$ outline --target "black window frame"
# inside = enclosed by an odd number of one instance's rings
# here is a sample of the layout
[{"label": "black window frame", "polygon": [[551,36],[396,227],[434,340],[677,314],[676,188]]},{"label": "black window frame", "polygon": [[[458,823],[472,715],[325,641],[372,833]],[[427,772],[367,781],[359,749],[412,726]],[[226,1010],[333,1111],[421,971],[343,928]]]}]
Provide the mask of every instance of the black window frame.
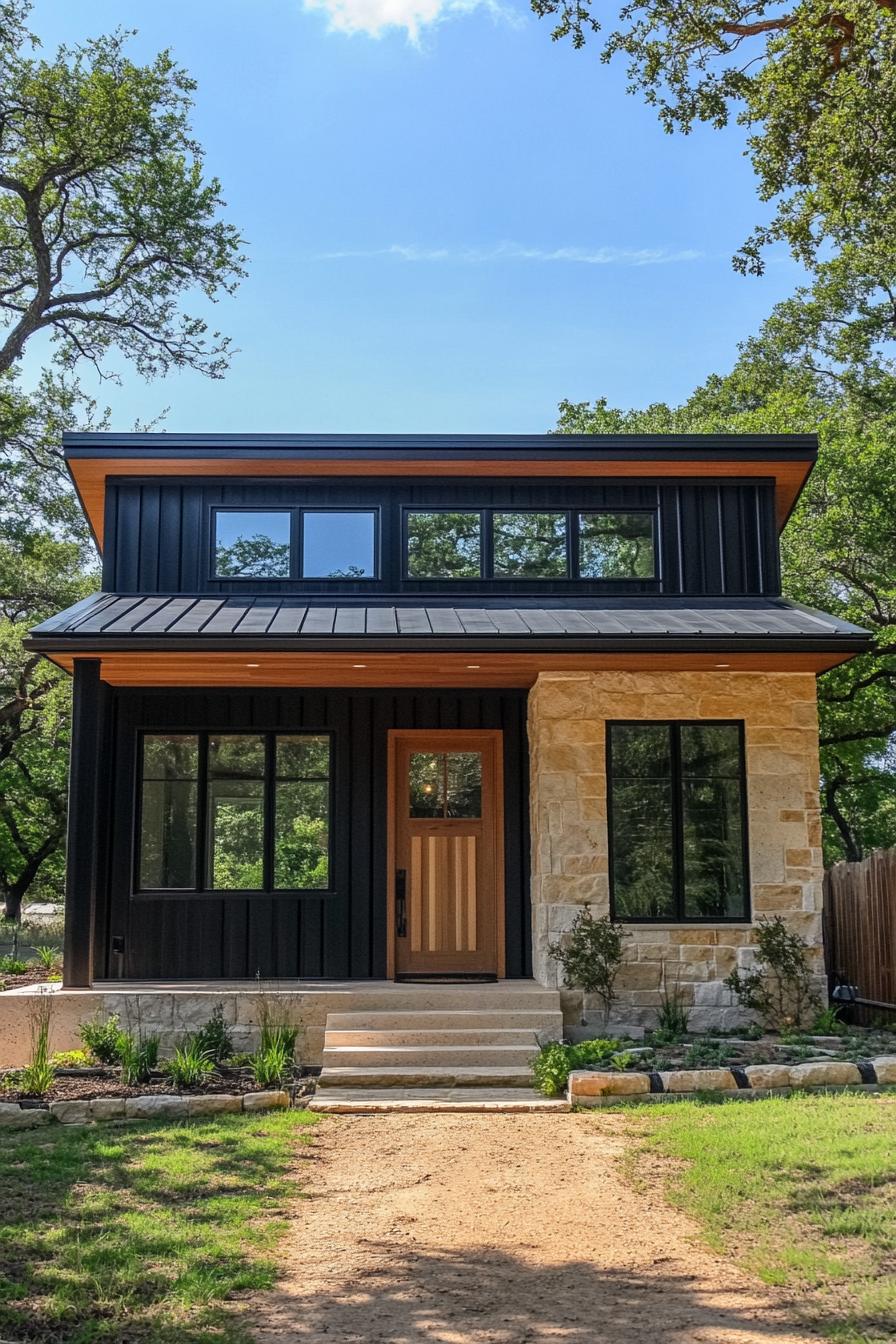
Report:
[{"label": "black window frame", "polygon": [[[334,730],[303,727],[299,729],[241,727],[203,728],[179,727],[144,727],[137,730],[132,842],[131,899],[150,900],[324,898],[336,895],[334,875],[334,829],[337,757]],[[259,888],[212,888],[204,884],[209,870],[208,835],[208,749],[210,737],[237,737],[264,738],[263,808],[263,886]],[[146,737],[196,737],[198,741],[195,885],[191,887],[169,888],[147,888],[140,885],[143,796],[144,744]],[[327,883],[327,888],[278,888],[273,885],[276,793],[276,741],[280,738],[308,737],[329,739]]]},{"label": "black window frame", "polygon": [[[697,925],[750,925],[752,921],[748,820],[748,779],[746,767],[746,740],[745,721],[741,719],[613,719],[605,723],[605,757],[610,915],[620,923],[662,926]],[[671,799],[673,840],[673,887],[674,913],[655,916],[632,916],[617,912],[614,877],[614,853],[612,728],[617,727],[649,727],[669,728]],[[694,727],[736,727],[738,731],[740,806],[744,911],[736,915],[696,917],[685,915],[683,796],[681,758],[681,728]]]},{"label": "black window frame", "polygon": [[[661,562],[659,540],[659,505],[607,506],[557,505],[517,506],[510,504],[475,505],[465,504],[428,506],[424,504],[401,504],[401,542],[400,575],[402,583],[429,585],[492,582],[502,584],[566,584],[570,583],[604,585],[657,583],[661,578]],[[646,514],[651,520],[653,571],[649,576],[584,577],[580,571],[580,515]],[[417,576],[409,573],[409,514],[478,514],[480,519],[480,572],[478,576]],[[566,573],[559,575],[496,574],[494,564],[494,519],[496,514],[551,514],[564,516],[566,520]]]},{"label": "black window frame", "polygon": [[[367,583],[379,582],[382,575],[382,506],[378,504],[362,505],[320,504],[308,503],[301,505],[229,505],[211,504],[209,522],[209,582],[249,584],[294,583],[324,584]],[[216,540],[217,517],[218,513],[277,513],[290,515],[290,549],[288,574],[272,577],[241,575],[230,576],[219,574],[216,568],[217,549]],[[304,517],[306,513],[351,513],[373,515],[373,574],[353,577],[305,576],[303,570]]]},{"label": "black window frame", "polygon": [[[574,509],[571,525],[572,534],[574,577],[581,582],[606,583],[649,583],[660,579],[660,549],[658,543],[658,508],[649,506],[617,507],[598,507],[592,508],[581,506]],[[625,575],[621,576],[582,576],[581,571],[581,517],[598,515],[609,516],[633,515],[642,514],[649,516],[651,523],[651,539],[653,563],[652,573],[644,576]]]},{"label": "black window frame", "polygon": [[[491,551],[490,546],[490,529],[486,517],[488,510],[481,506],[469,505],[453,507],[403,504],[401,508],[401,553],[400,574],[403,582],[434,584],[477,583],[489,577]],[[409,518],[411,514],[456,514],[479,515],[479,576],[454,576],[450,575],[428,576],[410,575],[409,570]]]}]

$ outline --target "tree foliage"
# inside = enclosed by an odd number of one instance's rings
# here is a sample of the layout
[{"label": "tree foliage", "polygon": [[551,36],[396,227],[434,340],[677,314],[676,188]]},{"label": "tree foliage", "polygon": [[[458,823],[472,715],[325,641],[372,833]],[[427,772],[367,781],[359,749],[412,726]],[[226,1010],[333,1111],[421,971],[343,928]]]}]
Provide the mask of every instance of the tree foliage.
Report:
[{"label": "tree foliage", "polygon": [[147,377],[174,367],[191,367],[218,377],[228,365],[228,339],[209,329],[203,318],[182,312],[182,296],[198,288],[210,299],[232,290],[242,273],[241,239],[234,227],[220,218],[220,183],[205,177],[202,150],[190,132],[189,117],[194,81],[163,51],[149,65],[137,65],[126,56],[127,34],[121,31],[58,50],[50,60],[36,56],[23,30],[27,6],[19,6],[19,42],[0,45],[0,309],[5,325],[0,344],[0,373],[12,368],[35,333],[49,334],[65,367],[81,356],[99,368],[112,348],[121,352]]},{"label": "tree foliage", "polygon": [[642,410],[618,410],[605,403],[561,403],[558,430],[572,433],[803,432],[808,425],[819,429],[820,457],[783,536],[784,594],[872,630],[876,638],[873,651],[825,674],[819,681],[823,810],[826,858],[857,858],[875,846],[892,844],[896,830],[896,751],[896,475],[896,381],[878,369],[872,384],[868,367],[862,380],[836,385],[805,360],[795,363],[772,322],[756,340],[747,343],[735,368],[725,377],[713,376],[678,408],[659,403]]},{"label": "tree foliage", "polygon": [[[9,915],[17,916],[23,894],[61,896],[70,696],[68,678],[50,663],[24,651],[28,628],[96,587],[95,557],[61,457],[62,430],[102,428],[108,419],[78,381],[81,366],[111,378],[108,356],[124,358],[147,378],[179,367],[221,377],[231,355],[228,340],[181,306],[197,290],[207,301],[232,291],[243,270],[238,230],[222,218],[219,182],[205,174],[203,154],[189,127],[193,82],[165,51],[143,66],[127,57],[128,33],[118,32],[43,56],[28,24],[30,5],[23,0],[0,0],[0,473],[4,485],[0,501],[0,889]],[[32,339],[47,341],[47,361],[35,387],[22,386],[21,356]]]}]

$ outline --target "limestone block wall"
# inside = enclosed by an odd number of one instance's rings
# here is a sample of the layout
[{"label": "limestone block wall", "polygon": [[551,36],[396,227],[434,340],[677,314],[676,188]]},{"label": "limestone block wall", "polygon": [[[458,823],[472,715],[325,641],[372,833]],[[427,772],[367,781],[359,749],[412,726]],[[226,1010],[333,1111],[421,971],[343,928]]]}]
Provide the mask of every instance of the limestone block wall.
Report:
[{"label": "limestone block wall", "polygon": [[[654,1026],[663,984],[678,983],[692,1008],[690,1023],[694,1031],[738,1026],[744,1016],[722,983],[735,965],[749,966],[756,934],[752,923],[761,914],[780,914],[812,947],[821,986],[822,960],[822,861],[815,678],[811,674],[713,671],[701,672],[541,673],[529,696],[529,730],[531,777],[533,950],[535,978],[544,985],[562,987],[558,969],[546,948],[568,930],[581,907],[589,902],[595,915],[608,913],[610,899],[605,758],[606,721],[617,719],[729,719],[744,720],[752,922],[709,925],[631,924],[619,981],[620,996],[611,1026]],[[600,1021],[599,1007],[573,991],[563,991],[567,1020]]]}]

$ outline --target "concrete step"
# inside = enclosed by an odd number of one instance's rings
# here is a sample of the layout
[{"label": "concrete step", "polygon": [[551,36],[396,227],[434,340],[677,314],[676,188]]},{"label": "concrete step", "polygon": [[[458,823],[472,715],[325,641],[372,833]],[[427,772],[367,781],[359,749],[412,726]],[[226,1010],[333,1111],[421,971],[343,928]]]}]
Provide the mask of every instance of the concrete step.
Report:
[{"label": "concrete step", "polygon": [[402,1067],[325,1067],[318,1080],[319,1091],[337,1087],[360,1088],[377,1088],[434,1089],[465,1087],[516,1087],[532,1089],[532,1075],[529,1067],[460,1065],[445,1067],[415,1067],[411,1065]]},{"label": "concrete step", "polygon": [[476,1046],[464,1044],[438,1044],[385,1046],[379,1043],[355,1046],[332,1045],[329,1031],[325,1038],[322,1060],[324,1070],[333,1067],[459,1069],[470,1067],[501,1066],[527,1069],[536,1050],[534,1044]]},{"label": "concrete step", "polygon": [[[394,984],[365,988],[362,982],[355,982],[350,993],[345,993],[347,1012],[404,1011],[436,1011],[472,1010],[494,1012],[503,1010],[558,1011],[560,1007],[560,992],[526,981],[505,981],[494,983],[459,985],[419,984]],[[336,991],[328,998],[340,1012]]]},{"label": "concrete step", "polygon": [[327,1047],[369,1047],[389,1048],[401,1046],[464,1046],[470,1048],[489,1046],[517,1046],[530,1050],[537,1049],[539,1037],[543,1035],[541,1029],[506,1027],[453,1028],[437,1027],[418,1028],[413,1017],[406,1027],[383,1029],[376,1025],[370,1028],[335,1029],[328,1023],[326,1030]]},{"label": "concrete step", "polygon": [[562,1013],[559,1008],[559,1000],[555,999],[553,1007],[545,1009],[506,1009],[502,1008],[402,1010],[331,1012],[327,1015],[327,1030],[342,1031],[384,1031],[402,1030],[469,1031],[499,1029],[526,1030],[532,1032],[562,1031]]},{"label": "concrete step", "polygon": [[404,1090],[399,1087],[379,1088],[334,1086],[316,1094],[309,1104],[310,1109],[318,1112],[343,1114],[458,1112],[476,1112],[509,1113],[570,1110],[570,1105],[565,1099],[545,1097],[529,1089],[518,1087],[497,1087],[413,1088]]}]

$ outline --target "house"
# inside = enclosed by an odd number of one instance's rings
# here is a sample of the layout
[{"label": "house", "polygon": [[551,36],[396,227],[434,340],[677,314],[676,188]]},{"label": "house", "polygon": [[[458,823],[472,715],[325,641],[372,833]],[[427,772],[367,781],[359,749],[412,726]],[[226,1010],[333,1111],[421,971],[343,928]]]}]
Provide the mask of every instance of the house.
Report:
[{"label": "house", "polygon": [[757,915],[779,912],[820,953],[821,862],[815,676],[868,647],[865,631],[781,598],[778,538],[816,457],[815,436],[261,435],[66,434],[64,455],[103,559],[102,591],[35,628],[28,643],[74,676],[65,981],[68,988],[136,982],[474,982],[481,999],[489,980],[558,988],[557,968],[547,950],[586,902],[630,927],[617,1014],[625,1024],[650,1024],[670,974],[693,1003],[695,1026],[733,1020],[722,980],[749,952]]}]

